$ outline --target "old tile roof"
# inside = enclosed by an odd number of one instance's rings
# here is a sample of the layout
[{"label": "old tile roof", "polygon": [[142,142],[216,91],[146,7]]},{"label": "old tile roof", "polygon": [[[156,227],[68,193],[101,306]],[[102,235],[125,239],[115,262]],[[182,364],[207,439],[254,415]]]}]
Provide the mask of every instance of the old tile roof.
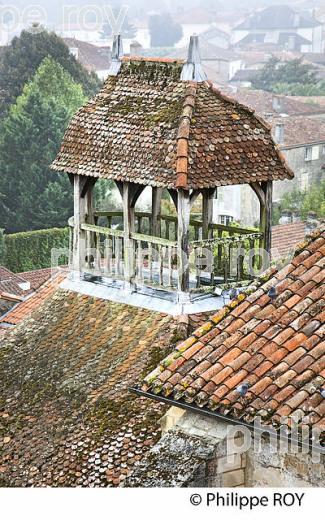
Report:
[{"label": "old tile roof", "polygon": [[210,82],[198,83],[182,82],[180,79],[182,64],[169,59],[132,58],[124,61],[117,77],[109,77],[100,93],[79,110],[68,128],[59,153],[52,166],[55,171],[134,182],[142,184],[172,188],[182,187],[187,189],[219,186],[293,177],[293,173],[286,165],[285,160],[273,142],[268,125],[246,107],[220,93]]},{"label": "old tile roof", "polygon": [[59,289],[18,326],[8,331],[0,343],[0,486],[118,486],[134,465],[157,440],[160,434],[158,420],[165,410],[161,403],[150,403],[129,393],[128,388],[154,367],[159,359],[167,355],[185,335],[179,336],[179,324],[176,318]]},{"label": "old tile roof", "polygon": [[35,290],[37,289],[42,285],[51,277],[54,272],[52,268],[43,268],[45,269],[40,269],[31,271],[23,272],[19,273],[19,276],[23,278],[25,280],[30,283],[31,287],[31,289]]},{"label": "old tile roof", "polygon": [[303,241],[305,237],[305,230],[306,224],[303,222],[293,222],[291,223],[272,226],[272,259],[280,258],[284,258],[295,250],[296,244]]},{"label": "old tile roof", "polygon": [[265,29],[269,30],[284,29],[293,29],[315,27],[322,24],[304,12],[302,15],[289,6],[285,5],[274,5],[276,6],[271,6],[256,12],[252,15],[248,16],[242,23],[235,27],[235,30],[252,30],[256,29],[261,30]]},{"label": "old tile roof", "polygon": [[52,278],[48,280],[40,286],[26,299],[17,305],[9,312],[0,318],[0,328],[5,326],[16,325],[22,321],[36,309],[48,298],[53,294],[65,278],[67,273],[63,271],[58,272],[53,274]]},{"label": "old tile roof", "polygon": [[[300,101],[290,96],[280,95],[275,95],[272,93],[260,90],[255,90],[239,88],[233,95],[238,101],[250,107],[254,110],[262,117],[266,114],[272,114],[276,116],[279,112],[291,116],[302,116],[324,114],[325,110],[324,106],[319,105],[316,103],[309,103]],[[273,104],[274,97],[277,99],[279,109],[275,111]],[[245,70],[237,71],[240,73],[250,72]],[[257,73],[253,69],[252,72]]]},{"label": "old tile roof", "polygon": [[307,117],[302,118],[300,117],[289,117],[287,118],[273,119],[271,122],[273,129],[278,121],[284,124],[284,142],[281,146],[281,148],[286,148],[302,146],[310,144],[325,143],[325,123],[316,119],[311,119]]},{"label": "old tile roof", "polygon": [[[167,357],[143,381],[142,390],[159,396],[168,397],[176,404],[191,403],[201,408],[249,423],[257,416],[261,417],[265,424],[279,425],[282,418],[302,414],[303,422],[325,426],[325,401],[319,392],[325,382],[325,344],[324,339],[325,297],[325,231],[318,230],[309,241],[300,245],[292,262],[280,270],[273,268],[263,277],[268,279],[252,292],[242,293],[200,327]],[[249,391],[241,398],[236,388],[244,382],[249,384]],[[270,287],[276,287],[276,297],[272,300],[268,294]]]},{"label": "old tile roof", "polygon": [[91,43],[78,40],[75,38],[64,38],[64,41],[69,48],[77,48],[79,52],[78,53],[78,61],[88,70],[96,72],[97,71],[104,71],[109,69],[110,61],[108,56],[107,49],[91,44]]},{"label": "old tile roof", "polygon": [[31,293],[32,291],[31,289],[25,290],[21,287],[21,284],[26,284],[26,279],[19,274],[15,274],[8,269],[0,265],[0,292],[9,293],[18,296],[25,296]]}]

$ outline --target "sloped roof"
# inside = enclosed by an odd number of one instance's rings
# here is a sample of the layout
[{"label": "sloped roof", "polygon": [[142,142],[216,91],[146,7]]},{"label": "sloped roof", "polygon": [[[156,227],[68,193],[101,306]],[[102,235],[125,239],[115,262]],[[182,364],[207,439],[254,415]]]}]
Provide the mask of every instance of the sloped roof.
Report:
[{"label": "sloped roof", "polygon": [[171,188],[202,188],[269,180],[291,178],[293,174],[273,142],[268,125],[257,117],[250,109],[223,95],[208,82],[200,83],[184,82],[180,80],[182,64],[168,59],[133,58],[124,61],[117,77],[109,77],[100,93],[79,110],[67,130],[59,153],[51,168],[69,173]]},{"label": "sloped roof", "polygon": [[265,30],[279,29],[302,28],[316,27],[316,26],[321,25],[321,23],[307,15],[298,13],[290,7],[286,5],[277,5],[268,7],[251,15],[245,19],[242,23],[235,27],[235,30],[252,30],[256,29],[260,30],[267,29]]},{"label": "sloped roof", "polygon": [[105,48],[99,47],[87,42],[80,41],[75,38],[64,38],[64,41],[69,48],[78,48],[79,53],[78,60],[86,69],[97,72],[95,71],[107,70],[109,69],[110,61],[108,55],[105,56]]},{"label": "sloped roof", "polygon": [[[324,339],[325,297],[325,231],[318,230],[310,241],[300,245],[292,262],[278,272],[275,268],[265,275],[268,280],[250,294],[241,294],[216,314],[182,343],[144,379],[142,390],[158,396],[168,396],[175,404],[188,403],[195,404],[201,408],[249,423],[257,416],[261,417],[265,424],[280,424],[281,418],[301,414],[307,423],[325,426],[325,400],[319,391],[325,384],[325,344]],[[248,393],[241,398],[235,388],[243,382],[250,384]],[[271,287],[276,287],[277,297],[272,300],[267,293]]]},{"label": "sloped roof", "polygon": [[35,290],[37,289],[47,281],[51,276],[55,274],[54,270],[51,268],[45,268],[41,269],[19,273],[19,274],[23,279],[31,284],[31,289]]},{"label": "sloped roof", "polygon": [[286,258],[288,254],[293,252],[295,250],[296,244],[303,241],[305,236],[305,229],[306,225],[305,222],[298,221],[290,223],[272,226],[272,259],[281,258]]},{"label": "sloped roof", "polygon": [[[154,367],[158,360],[168,354],[184,335],[183,327],[178,318],[58,289],[36,305],[31,314],[2,337],[0,351],[0,425],[0,486],[24,487],[29,486],[80,486],[95,487],[118,486],[133,467],[156,442],[160,435],[158,420],[167,410],[159,403],[150,403],[129,393],[128,388]],[[202,323],[203,316],[195,316],[191,326],[198,320]]]},{"label": "sloped roof", "polygon": [[23,290],[20,286],[20,284],[25,284],[27,280],[20,275],[12,272],[8,269],[0,265],[0,292],[9,293],[18,296],[25,296],[33,291],[31,289],[27,290]]},{"label": "sloped roof", "polygon": [[[0,326],[16,325],[23,321],[27,317],[55,292],[67,275],[67,273],[59,271],[35,290],[35,292],[9,312],[0,318]],[[34,285],[36,285],[35,277],[34,279]]]},{"label": "sloped roof", "polygon": [[[255,90],[239,88],[233,95],[238,101],[252,108],[258,114],[262,117],[267,113],[276,115],[280,112],[291,116],[310,115],[325,114],[325,107],[314,103],[302,102],[290,96],[280,95],[276,95],[270,92],[259,90]],[[280,108],[276,111],[273,106],[273,102],[274,98],[277,98]],[[238,73],[245,72],[245,68],[243,71],[238,71]],[[258,71],[252,70],[255,74]]]},{"label": "sloped roof", "polygon": [[273,128],[278,121],[284,124],[284,141],[281,147],[294,147],[314,144],[319,143],[325,143],[325,123],[317,119],[313,119],[306,117],[289,117],[287,118],[273,119],[271,123]]}]

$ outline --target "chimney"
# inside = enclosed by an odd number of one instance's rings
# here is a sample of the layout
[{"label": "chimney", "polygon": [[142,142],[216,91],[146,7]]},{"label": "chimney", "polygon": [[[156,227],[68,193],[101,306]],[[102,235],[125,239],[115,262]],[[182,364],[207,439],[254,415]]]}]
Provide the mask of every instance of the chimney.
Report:
[{"label": "chimney", "polygon": [[199,47],[199,39],[197,35],[193,35],[190,39],[187,62],[184,64],[181,75],[181,81],[190,81],[203,82],[207,80],[207,77],[202,67],[200,54]]},{"label": "chimney", "polygon": [[311,211],[307,213],[307,219],[305,223],[305,234],[308,235],[318,227],[320,223],[317,219],[317,215],[315,212]]},{"label": "chimney", "polygon": [[275,124],[274,133],[275,142],[280,145],[284,143],[284,123],[280,122],[278,122]]},{"label": "chimney", "polygon": [[280,224],[288,224],[292,222],[292,213],[291,211],[287,209],[283,209],[282,212],[281,217],[279,221]]},{"label": "chimney", "polygon": [[272,107],[274,111],[278,113],[282,112],[282,100],[280,96],[273,95],[272,100]]},{"label": "chimney", "polygon": [[130,45],[130,56],[142,56],[142,52],[143,48],[141,44],[139,42],[135,41],[133,41]]},{"label": "chimney", "polygon": [[299,210],[294,210],[292,213],[292,222],[300,222],[301,220],[301,216]]},{"label": "chimney", "polygon": [[114,37],[112,49],[111,62],[108,72],[108,76],[117,76],[118,73],[121,67],[121,59],[123,55],[123,47],[121,35],[115,35]]}]

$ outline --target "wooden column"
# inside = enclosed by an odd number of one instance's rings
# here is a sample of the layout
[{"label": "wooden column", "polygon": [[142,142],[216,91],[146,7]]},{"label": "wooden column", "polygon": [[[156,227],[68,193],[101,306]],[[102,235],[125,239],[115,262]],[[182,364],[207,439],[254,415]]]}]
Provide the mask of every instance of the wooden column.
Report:
[{"label": "wooden column", "polygon": [[271,238],[272,216],[272,197],[273,185],[272,181],[261,182],[261,187],[264,193],[265,199],[265,203],[260,205],[260,228],[264,235],[262,242],[261,247],[262,248],[269,252],[271,251]]},{"label": "wooden column", "polygon": [[127,182],[123,182],[123,193],[122,197],[123,201],[123,210],[124,232],[124,277],[127,282],[131,283],[134,276],[134,257],[135,253],[133,240],[131,238],[131,233],[134,232],[135,224],[135,214],[134,207],[131,206],[131,185]]},{"label": "wooden column", "polygon": [[81,197],[88,178],[78,175],[74,175],[74,221],[73,244],[73,269],[80,277],[80,274],[84,265],[85,257],[85,232],[81,229],[81,225],[86,221],[86,206],[85,197]]},{"label": "wooden column", "polygon": [[161,235],[161,219],[160,221],[161,212],[162,188],[158,188],[154,187],[152,189],[152,208],[151,231],[151,235],[160,237]]},{"label": "wooden column", "polygon": [[272,181],[267,181],[259,183],[254,183],[250,184],[251,188],[253,189],[257,196],[259,200],[260,204],[260,231],[264,234],[260,242],[260,248],[270,252],[271,248],[271,238],[272,216],[272,195],[273,185]]},{"label": "wooden column", "polygon": [[212,223],[213,215],[213,201],[214,197],[215,189],[202,189],[202,219],[203,223],[202,232],[202,238],[207,239],[212,238],[212,230],[208,226]]},{"label": "wooden column", "polygon": [[178,267],[179,271],[178,290],[185,292],[189,292],[189,234],[190,212],[190,195],[188,191],[182,190],[178,190],[178,200],[177,204],[178,216],[178,260],[179,264]]}]

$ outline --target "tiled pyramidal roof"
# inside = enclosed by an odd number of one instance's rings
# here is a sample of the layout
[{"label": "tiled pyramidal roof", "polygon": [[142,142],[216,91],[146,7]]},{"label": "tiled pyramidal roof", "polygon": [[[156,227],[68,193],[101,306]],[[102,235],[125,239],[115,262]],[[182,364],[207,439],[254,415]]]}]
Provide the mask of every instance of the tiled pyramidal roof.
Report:
[{"label": "tiled pyramidal roof", "polygon": [[227,97],[214,88],[210,82],[196,82],[181,81],[182,63],[166,59],[133,58],[124,61],[117,76],[108,78],[101,92],[78,111],[66,132],[60,152],[51,168],[69,173],[171,188],[200,188],[288,178],[293,175],[272,139],[269,126],[250,109]]},{"label": "tiled pyramidal roof", "polygon": [[[304,422],[325,427],[325,400],[319,390],[325,386],[325,344],[324,339],[325,295],[325,232],[317,231],[310,242],[302,244],[291,263],[279,271],[272,269],[267,275],[268,280],[250,294],[241,294],[216,314],[182,343],[144,380],[142,390],[173,399],[177,403],[184,402],[194,404],[202,408],[250,423],[258,415],[267,424],[279,424],[282,417],[301,415]],[[240,397],[237,386],[248,382],[249,389],[244,397]],[[272,300],[268,293],[271,287],[276,287],[276,297]]]}]

